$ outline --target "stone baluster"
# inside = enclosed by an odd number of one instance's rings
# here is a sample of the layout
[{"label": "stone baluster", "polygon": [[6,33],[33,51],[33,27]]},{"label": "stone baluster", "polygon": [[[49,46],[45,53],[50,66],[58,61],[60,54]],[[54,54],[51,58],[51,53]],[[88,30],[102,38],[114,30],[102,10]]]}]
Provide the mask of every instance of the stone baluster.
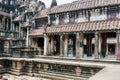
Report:
[{"label": "stone baluster", "polygon": [[81,71],[82,71],[80,67],[76,67],[75,69],[76,73],[76,76],[80,76],[81,75]]},{"label": "stone baluster", "polygon": [[47,71],[48,69],[48,64],[44,64],[44,71]]},{"label": "stone baluster", "polygon": [[31,73],[33,72],[33,64],[34,63],[30,62],[28,64],[29,69],[28,72]]}]

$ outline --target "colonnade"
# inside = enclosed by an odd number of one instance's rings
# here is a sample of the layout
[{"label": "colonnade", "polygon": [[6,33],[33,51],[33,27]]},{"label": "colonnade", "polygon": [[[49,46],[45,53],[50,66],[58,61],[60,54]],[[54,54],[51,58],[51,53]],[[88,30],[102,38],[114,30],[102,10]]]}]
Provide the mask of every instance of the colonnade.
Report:
[{"label": "colonnade", "polygon": [[[69,35],[71,35],[75,36],[75,39],[73,41],[73,45],[75,45],[75,49],[76,50],[72,49],[74,50],[73,53],[75,52],[75,56],[73,57],[79,58],[83,58],[85,53],[85,49],[88,57],[93,55],[94,59],[99,59],[101,56],[104,57],[106,56],[108,47],[107,44],[107,37],[106,33],[97,32],[97,31],[93,33],[78,33],[78,32],[71,34],[57,34],[60,40],[59,39],[60,45],[59,43],[60,47],[59,45],[60,50],[59,48],[60,52],[59,50],[59,56],[63,57],[67,57],[69,52],[69,39],[70,39]],[[55,41],[53,37],[55,36],[56,35],[49,35],[45,34],[44,37],[44,53],[45,57],[46,55],[51,53],[52,52],[53,52],[55,46],[54,45],[54,41]],[[117,57],[117,59],[120,59],[120,38],[119,40],[120,36],[120,31],[117,31],[116,34],[116,41],[117,39],[116,45],[116,49],[115,54]],[[94,37],[94,52],[92,49],[92,40]],[[86,47],[87,49],[84,48],[84,41],[86,38]],[[52,37],[48,37],[51,36],[52,36]],[[75,44],[74,43],[75,40]]]}]

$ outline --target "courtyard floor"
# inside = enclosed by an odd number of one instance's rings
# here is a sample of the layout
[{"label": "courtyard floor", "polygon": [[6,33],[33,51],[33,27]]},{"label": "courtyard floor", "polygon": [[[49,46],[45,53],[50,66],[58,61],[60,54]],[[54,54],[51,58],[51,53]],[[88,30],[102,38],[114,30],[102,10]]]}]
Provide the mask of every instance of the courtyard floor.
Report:
[{"label": "courtyard floor", "polygon": [[4,73],[3,78],[7,78],[9,80],[51,80],[49,79],[45,79],[36,77],[24,76],[25,75],[17,76],[9,74],[5,74]]}]

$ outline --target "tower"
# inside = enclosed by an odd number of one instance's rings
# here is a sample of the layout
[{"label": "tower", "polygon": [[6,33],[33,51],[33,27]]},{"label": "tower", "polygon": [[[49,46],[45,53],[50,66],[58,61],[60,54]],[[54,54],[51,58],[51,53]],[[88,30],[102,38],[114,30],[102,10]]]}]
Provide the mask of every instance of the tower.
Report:
[{"label": "tower", "polygon": [[49,7],[52,7],[57,6],[57,1],[56,0],[52,0],[51,6]]}]

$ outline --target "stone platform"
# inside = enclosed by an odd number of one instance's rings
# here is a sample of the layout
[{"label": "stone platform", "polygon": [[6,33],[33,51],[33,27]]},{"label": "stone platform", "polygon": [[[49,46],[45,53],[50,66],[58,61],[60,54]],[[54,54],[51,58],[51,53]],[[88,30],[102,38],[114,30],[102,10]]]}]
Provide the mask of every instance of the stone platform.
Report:
[{"label": "stone platform", "polygon": [[[49,57],[33,58],[13,58],[11,57],[7,58],[3,57],[5,58],[0,58],[0,60],[9,60],[15,62],[13,61],[21,62],[19,61],[24,62],[30,62],[32,61],[34,63],[53,64],[68,65],[74,66],[82,68],[82,67],[86,67],[89,68],[90,66],[92,71],[92,68],[101,68],[101,70],[95,74],[88,78],[85,79],[90,80],[120,80],[119,73],[120,75],[120,61],[118,60],[110,60],[112,61],[108,60],[96,60],[98,59],[94,60],[90,60],[76,59],[63,58],[55,57]],[[46,68],[44,72],[43,70],[44,75],[47,77],[50,75],[52,75],[49,77],[53,76],[53,73],[50,73],[46,71]],[[56,74],[57,77],[60,77],[60,74]],[[79,77],[78,75],[78,77],[77,80],[81,80]],[[38,72],[39,74],[43,71],[39,71],[41,72]],[[67,75],[61,75],[64,77]],[[77,76],[70,76],[73,77],[77,77]]]}]

